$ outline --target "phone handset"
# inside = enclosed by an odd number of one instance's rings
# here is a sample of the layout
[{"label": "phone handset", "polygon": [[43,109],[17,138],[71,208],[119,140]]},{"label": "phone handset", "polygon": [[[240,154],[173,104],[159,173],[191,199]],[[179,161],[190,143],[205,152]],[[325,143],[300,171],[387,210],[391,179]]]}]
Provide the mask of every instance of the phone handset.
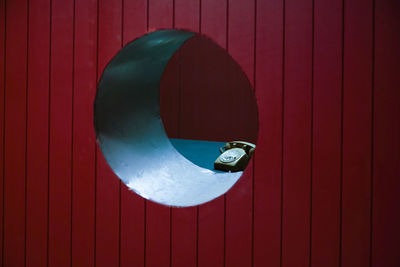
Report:
[{"label": "phone handset", "polygon": [[241,141],[233,141],[225,144],[225,146],[220,148],[221,155],[216,159],[214,163],[214,167],[216,170],[227,171],[231,172],[240,171],[244,170],[248,163],[255,150],[256,146],[252,143]]}]

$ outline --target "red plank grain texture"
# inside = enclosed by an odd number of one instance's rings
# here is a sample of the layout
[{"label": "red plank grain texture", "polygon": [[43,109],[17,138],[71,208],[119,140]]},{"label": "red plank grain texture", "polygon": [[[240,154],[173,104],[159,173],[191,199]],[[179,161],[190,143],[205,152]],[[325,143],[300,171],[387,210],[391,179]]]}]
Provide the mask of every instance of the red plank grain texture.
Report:
[{"label": "red plank grain texture", "polygon": [[227,26],[228,22],[227,15],[227,11],[228,5],[227,0],[202,0],[200,10],[201,10],[201,14],[200,18],[201,22],[200,27],[200,32],[211,39],[222,47],[226,49],[227,41]]},{"label": "red plank grain texture", "polygon": [[[252,250],[253,202],[253,174],[254,166],[252,160],[240,179],[226,195],[226,200],[225,249],[225,264],[228,266],[251,266],[252,262]],[[254,22],[255,6],[253,1],[234,0],[236,1],[229,1],[228,10],[228,51],[240,66],[252,85],[254,85]],[[228,88],[233,88],[240,85],[237,79],[241,77],[230,73],[228,80]],[[239,20],[235,18],[242,18]]]},{"label": "red plank grain texture", "polygon": [[344,21],[343,104],[343,149],[342,212],[342,230],[341,263],[343,267],[369,266],[370,258],[370,247],[371,171],[371,152],[372,100],[372,36],[373,6],[372,1],[364,1],[352,0],[345,1],[344,12]]},{"label": "red plank grain texture", "polygon": [[125,45],[128,43],[145,34],[147,29],[147,0],[139,0],[141,1],[133,0],[124,0],[123,5],[124,9],[123,10],[123,19],[124,17],[123,26],[123,44]]},{"label": "red plank grain texture", "polygon": [[224,266],[224,219],[225,221],[224,212],[224,197],[220,197],[210,202],[206,203],[199,207],[198,220],[198,266]]},{"label": "red plank grain texture", "polygon": [[72,248],[72,257],[71,261],[73,266],[94,266],[95,256],[95,245],[94,241],[95,233],[95,152],[96,140],[93,127],[93,101],[96,90],[96,60],[97,22],[97,1],[75,1],[74,50],[74,81],[73,104],[73,160],[72,169],[73,173],[72,180]]},{"label": "red plank grain texture", "polygon": [[314,77],[313,82],[314,86],[313,103],[313,134],[312,195],[311,265],[320,266],[339,266],[340,240],[341,164],[341,141],[342,69],[342,0],[334,1],[316,1],[314,8]]},{"label": "red plank grain texture", "polygon": [[[146,266],[167,266],[171,264],[171,220],[172,208],[171,208],[154,203],[150,201],[146,201],[146,235],[145,262]],[[149,14],[148,21],[148,28],[150,32],[157,29],[163,29],[172,28],[174,19],[173,16],[173,0],[149,0],[148,7],[149,8],[148,13]]]},{"label": "red plank grain texture", "polygon": [[3,198],[4,202],[3,221],[3,266],[24,266],[25,256],[25,208],[26,193],[25,189],[26,173],[26,118],[27,60],[27,14],[28,10],[26,1],[10,1],[6,3],[6,46],[7,50],[5,60],[5,119],[4,124],[5,130],[4,135],[4,178],[3,187],[4,193]]},{"label": "red plank grain texture", "polygon": [[400,1],[375,1],[375,18],[374,41],[375,47],[374,64],[374,87],[373,126],[373,178],[372,240],[372,267],[385,266],[392,267],[400,265],[399,245],[400,241],[400,207],[399,203],[400,187],[400,125],[399,121],[400,113],[400,93],[399,89],[400,83],[400,54],[399,50],[400,44],[400,38],[398,30],[400,25],[399,15],[400,9]]},{"label": "red plank grain texture", "polygon": [[282,197],[283,201],[282,216],[282,250],[281,254],[282,260],[282,266],[309,266],[310,242],[310,221],[311,149],[312,91],[312,1],[308,0],[296,1],[285,1],[285,21],[284,68],[283,133],[283,182]]},{"label": "red plank grain texture", "polygon": [[146,256],[146,266],[170,266],[170,236],[171,230],[170,223],[171,208],[148,201],[146,207],[146,250],[145,248]]},{"label": "red plank grain texture", "polygon": [[255,155],[254,192],[254,245],[253,250],[254,266],[267,266],[276,267],[280,266],[281,208],[281,196],[282,136],[282,81],[283,73],[282,69],[283,61],[283,0],[274,1],[257,1],[256,30],[255,85],[255,92],[259,103],[264,103],[258,105],[259,123],[259,129],[257,145],[257,151]]},{"label": "red plank grain texture", "polygon": [[171,258],[172,266],[185,266],[189,267],[191,266],[196,267],[197,239],[197,211],[196,207],[191,207],[189,208],[174,208],[172,211],[171,242],[172,248]]},{"label": "red plank grain texture", "polygon": [[0,0],[0,19],[1,17],[0,28],[0,76],[2,80],[0,83],[0,178],[0,197],[1,201],[0,208],[0,259],[1,265],[3,262],[3,225],[4,195],[4,187],[3,189],[4,181],[4,128],[5,94],[5,63],[6,51],[5,21],[6,9],[5,0]]},{"label": "red plank grain texture", "polygon": [[[99,147],[97,147],[96,186],[96,237],[95,266],[118,266],[120,263],[120,202],[121,182],[108,165],[105,160]],[[98,15],[98,58],[97,73],[99,79],[106,65],[120,49],[122,45],[122,1],[109,1],[99,0]]]},{"label": "red plank grain texture", "polygon": [[199,32],[200,14],[200,6],[201,0],[174,0],[174,27],[177,29],[182,29],[197,32]]},{"label": "red plank grain texture", "polygon": [[[120,266],[144,266],[145,244],[145,200],[122,184],[121,185],[121,219],[120,230],[121,234],[120,239]],[[126,0],[123,3],[123,43],[125,45],[129,42],[141,36],[146,32],[147,24],[147,0],[138,1]]]},{"label": "red plank grain texture", "polygon": [[27,163],[26,222],[26,266],[46,266],[48,257],[47,253],[48,227],[48,170],[49,114],[49,76],[50,44],[50,1],[46,0],[31,2],[29,8],[28,70],[27,113]]},{"label": "red plank grain texture", "polygon": [[50,126],[49,171],[49,227],[48,262],[49,266],[70,266],[71,262],[71,202],[72,150],[72,113],[73,81],[73,28],[74,6],[73,1],[64,1],[56,0],[52,2],[51,50],[50,89]]},{"label": "red plank grain texture", "polygon": [[171,0],[148,0],[148,8],[149,8],[148,12],[149,16],[148,21],[148,31],[152,31],[160,29],[169,29],[173,27],[174,19],[174,2]]},{"label": "red plank grain texture", "polygon": [[[198,218],[198,267],[215,266],[224,266],[225,262],[225,195],[205,204],[200,206],[199,205]],[[227,0],[201,0],[201,13],[200,18],[201,22],[200,27],[201,33],[210,38],[222,47],[226,49],[227,39]]]},{"label": "red plank grain texture", "polygon": [[121,239],[120,258],[121,266],[143,266],[145,258],[145,208],[145,200],[122,184],[121,193]]}]

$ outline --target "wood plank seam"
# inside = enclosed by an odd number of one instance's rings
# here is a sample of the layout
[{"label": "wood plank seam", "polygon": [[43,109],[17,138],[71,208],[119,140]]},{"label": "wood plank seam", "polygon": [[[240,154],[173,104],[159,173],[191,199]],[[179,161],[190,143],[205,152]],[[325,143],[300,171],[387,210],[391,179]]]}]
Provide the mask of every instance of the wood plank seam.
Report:
[{"label": "wood plank seam", "polygon": [[283,180],[284,174],[284,147],[285,141],[284,143],[285,126],[284,122],[285,114],[285,76],[286,78],[285,71],[285,63],[286,57],[285,53],[286,47],[286,0],[282,0],[283,2],[283,8],[282,25],[283,23],[282,32],[283,30],[282,39],[282,81],[281,112],[282,120],[281,124],[282,129],[281,134],[281,163],[280,178],[281,182],[280,186],[281,194],[280,204],[281,202],[280,217],[280,266],[282,267],[283,261],[283,220],[284,204],[283,206],[284,200],[284,178]]},{"label": "wood plank seam", "polygon": [[3,99],[3,108],[2,112],[3,126],[2,124],[3,130],[2,142],[3,144],[3,151],[1,151],[2,155],[2,163],[3,167],[2,172],[2,182],[1,180],[2,186],[2,202],[1,207],[2,219],[1,217],[2,223],[2,227],[1,232],[2,230],[1,241],[1,263],[3,267],[4,265],[4,210],[4,200],[5,200],[4,196],[5,192],[4,188],[5,182],[5,126],[5,116],[6,96],[5,92],[6,84],[6,41],[7,36],[6,31],[7,12],[6,5],[6,1],[3,1],[2,6],[4,10],[3,27],[4,41],[3,39],[4,45],[3,43],[4,48],[3,55],[4,62],[3,63],[3,93],[2,91]]},{"label": "wood plank seam", "polygon": [[370,174],[370,218],[370,245],[369,266],[372,267],[373,265],[373,234],[374,228],[373,230],[374,202],[374,162],[375,148],[374,150],[375,142],[375,130],[374,132],[375,126],[375,98],[374,100],[375,94],[375,62],[376,54],[375,56],[376,37],[375,33],[376,29],[376,0],[372,0],[372,40],[371,58],[372,62],[371,75],[371,91],[372,89],[371,98],[371,150],[370,169],[371,173]]}]

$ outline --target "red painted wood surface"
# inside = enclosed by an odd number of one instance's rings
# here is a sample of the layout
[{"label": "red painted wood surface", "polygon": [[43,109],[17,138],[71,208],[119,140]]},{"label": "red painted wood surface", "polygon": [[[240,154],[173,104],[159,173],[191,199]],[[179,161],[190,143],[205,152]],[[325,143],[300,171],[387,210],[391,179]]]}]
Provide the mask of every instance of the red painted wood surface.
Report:
[{"label": "red painted wood surface", "polygon": [[313,70],[313,76],[312,149],[312,176],[311,197],[312,201],[311,220],[311,266],[338,266],[340,261],[341,231],[341,184],[342,122],[342,43],[343,16],[342,1],[318,1],[314,3]]},{"label": "red painted wood surface", "polygon": [[282,214],[281,261],[282,266],[309,266],[310,259],[311,201],[311,170],[312,130],[312,72],[313,12],[312,1],[308,0],[285,2],[284,46],[283,101],[283,138],[282,142],[283,150],[282,175]]},{"label": "red painted wood surface", "polygon": [[342,229],[341,262],[342,266],[368,266],[370,250],[371,205],[371,165],[372,93],[372,54],[373,36],[372,32],[373,20],[373,1],[362,2],[355,0],[344,2],[344,13],[343,74],[343,121],[342,175],[342,201],[341,205],[342,213]]},{"label": "red painted wood surface", "polygon": [[25,235],[26,173],[26,102],[27,76],[27,31],[28,27],[27,18],[27,14],[28,10],[26,1],[14,1],[6,3],[6,20],[5,27],[6,34],[5,43],[6,49],[4,65],[5,63],[4,91],[4,150],[3,207],[3,266],[24,266],[25,260]]},{"label": "red painted wood surface", "polygon": [[97,57],[96,53],[97,31],[97,3],[93,1],[91,2],[76,1],[74,12],[74,74],[73,99],[73,141],[72,154],[73,158],[72,165],[72,225],[71,240],[72,266],[94,266],[95,258],[95,245],[94,241],[95,233],[95,161],[96,151],[95,134],[91,131],[93,118],[92,115],[93,106],[91,102],[96,91],[96,67]]},{"label": "red painted wood surface", "polygon": [[50,0],[32,2],[29,7],[28,59],[27,126],[27,156],[26,199],[26,266],[42,266],[47,264],[48,230],[48,178],[49,126],[49,86],[50,64]]},{"label": "red painted wood surface", "polygon": [[400,207],[399,203],[400,183],[400,125],[399,121],[400,113],[400,93],[399,89],[400,81],[400,53],[399,49],[400,37],[397,30],[400,25],[399,17],[400,3],[396,1],[375,1],[374,16],[374,41],[373,92],[373,102],[372,161],[372,219],[371,254],[372,266],[398,266],[400,262],[399,248],[400,240]]},{"label": "red painted wood surface", "polygon": [[[4,183],[4,141],[2,142],[0,141],[0,178],[1,176],[0,185],[0,196],[1,202],[0,209],[1,207],[0,220],[0,229],[1,227],[0,236],[1,243],[0,246],[0,254],[1,262],[3,262],[3,222],[4,200],[4,191],[3,187]],[[5,140],[4,139],[4,115],[5,107],[4,109],[5,104],[4,99],[5,85],[4,80],[5,82],[5,64],[0,64],[0,76],[3,81],[0,84],[0,140]],[[3,0],[0,3],[0,15],[1,19],[0,36],[0,62],[5,62],[5,15],[6,11],[5,6],[5,1]]]},{"label": "red painted wood surface", "polygon": [[72,212],[71,208],[72,171],[72,154],[73,98],[74,70],[73,66],[74,46],[73,40],[74,34],[74,1],[52,1],[51,8],[51,23],[50,84],[50,95],[49,148],[49,192],[48,207],[49,205],[48,262],[49,266],[69,266],[71,263],[71,220]]},{"label": "red painted wood surface", "polygon": [[263,104],[258,106],[259,118],[259,130],[255,160],[254,184],[253,188],[254,200],[253,249],[253,258],[254,266],[268,266],[275,267],[280,266],[281,255],[281,208],[282,186],[282,123],[283,114],[282,110],[283,90],[282,82],[283,78],[283,22],[284,9],[283,0],[257,2],[256,10],[255,55],[255,92],[258,102]]},{"label": "red painted wood surface", "polygon": [[[95,242],[95,266],[118,266],[120,263],[120,234],[121,212],[121,183],[107,164],[99,148],[97,146],[96,155],[96,200],[95,204],[96,208],[95,213],[96,218],[95,227],[96,231]],[[98,5],[97,52],[97,79],[99,80],[102,72],[107,64],[122,46],[123,42],[122,38],[123,8],[122,1],[107,1],[99,0]]]},{"label": "red painted wood surface", "polygon": [[[0,245],[0,254],[1,262],[3,262],[3,236],[4,230],[3,232],[4,226],[3,228],[4,223],[3,219],[4,209],[4,152],[4,120],[5,104],[4,100],[5,94],[5,64],[0,64],[0,76],[3,82],[0,85],[0,137],[3,142],[0,141],[0,149],[1,147],[0,156],[0,178],[1,176],[0,185],[0,196],[1,202],[0,209],[1,207],[0,221],[0,225],[1,229],[0,234],[0,240],[2,241]],[[0,3],[0,14],[2,27],[1,25],[0,30],[0,41],[1,39],[0,48],[0,58],[1,62],[5,62],[5,22],[6,20],[5,15],[6,11],[5,7],[5,1],[3,0]]]},{"label": "red painted wood surface", "polygon": [[[140,0],[61,1],[57,0],[21,1],[0,0],[0,148],[1,266],[259,266],[400,266],[400,220],[399,211],[400,107],[399,75],[400,70],[399,3],[389,0],[363,2],[356,0],[337,1],[283,0],[264,1],[220,0]],[[109,168],[96,145],[92,117],[92,108],[96,84],[106,64],[124,44],[154,29],[174,27],[203,33],[229,52],[245,72],[257,95],[259,118],[258,148],[251,166],[228,194],[199,207],[179,209],[165,207],[147,201],[127,190]],[[189,57],[177,55],[163,78],[163,85],[187,90],[199,78],[188,69],[178,69]],[[184,130],[188,117],[180,116],[179,109],[172,112],[181,119],[174,121],[177,135]],[[224,88],[235,88],[237,81],[231,79]]]}]

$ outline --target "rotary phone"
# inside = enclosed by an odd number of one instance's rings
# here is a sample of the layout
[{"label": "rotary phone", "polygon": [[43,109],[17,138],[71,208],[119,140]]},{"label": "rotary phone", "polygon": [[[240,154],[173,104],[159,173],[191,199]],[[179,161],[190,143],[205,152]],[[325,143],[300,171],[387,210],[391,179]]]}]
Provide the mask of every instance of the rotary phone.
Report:
[{"label": "rotary phone", "polygon": [[232,172],[240,171],[244,170],[253,154],[256,147],[254,144],[246,142],[240,141],[233,141],[225,144],[225,146],[220,148],[221,155],[215,160],[214,164],[214,168],[217,170]]}]

